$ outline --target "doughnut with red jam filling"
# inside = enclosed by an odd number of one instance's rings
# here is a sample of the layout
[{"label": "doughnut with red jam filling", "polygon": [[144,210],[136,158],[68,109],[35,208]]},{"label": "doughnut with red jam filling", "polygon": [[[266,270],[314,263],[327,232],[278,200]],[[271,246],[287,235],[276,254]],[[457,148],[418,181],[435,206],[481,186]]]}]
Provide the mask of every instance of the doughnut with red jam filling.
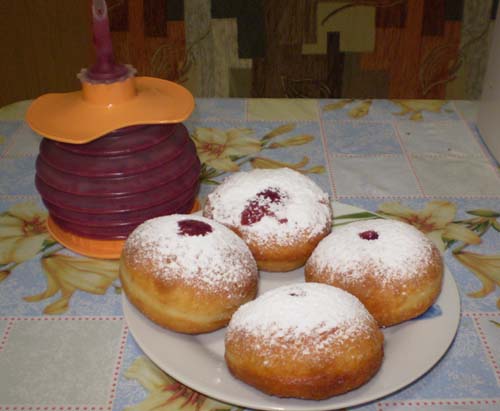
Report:
[{"label": "doughnut with red jam filling", "polygon": [[344,289],[359,298],[382,327],[394,325],[415,317],[426,311],[434,302],[440,294],[443,274],[443,265],[440,252],[426,236],[411,225],[399,221],[379,219],[375,220],[354,222],[343,226],[335,227],[330,235],[323,239],[312,254],[305,267],[305,275],[306,281],[325,283]]},{"label": "doughnut with red jam filling", "polygon": [[125,243],[120,262],[120,277],[123,288],[130,302],[147,317],[161,326],[175,331],[192,334],[207,332],[226,326],[235,310],[242,304],[256,297],[258,283],[258,273],[255,261],[249,249],[238,236],[221,224],[196,215],[171,215],[146,221],[134,230]]},{"label": "doughnut with red jam filling", "polygon": [[210,194],[203,210],[203,215],[229,227],[244,240],[252,252],[260,269],[267,271],[289,271],[304,265],[306,261],[320,240],[331,231],[332,213],[328,195],[319,188],[312,180],[298,172],[287,168],[280,169],[257,169],[247,172],[234,173]]}]

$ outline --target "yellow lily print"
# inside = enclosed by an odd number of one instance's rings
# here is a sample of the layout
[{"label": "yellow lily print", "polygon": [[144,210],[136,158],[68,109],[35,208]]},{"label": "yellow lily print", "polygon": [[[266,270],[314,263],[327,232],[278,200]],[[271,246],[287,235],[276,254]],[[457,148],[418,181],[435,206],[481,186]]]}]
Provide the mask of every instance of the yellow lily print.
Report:
[{"label": "yellow lily print", "polygon": [[[369,100],[362,100],[361,102],[347,112],[350,118],[357,119],[364,117],[369,114],[370,109],[372,105],[372,100],[368,99]],[[352,103],[357,100],[351,99],[344,99],[337,102],[328,104],[323,107],[323,111],[327,112],[330,111],[342,109],[346,107],[347,105]]]},{"label": "yellow lily print", "polygon": [[264,136],[262,137],[261,141],[265,141],[290,132],[294,130],[297,126],[293,123],[288,123],[290,124],[285,124],[278,127],[272,130]]},{"label": "yellow lily print", "polygon": [[456,214],[456,207],[453,203],[446,201],[430,201],[421,211],[416,211],[397,202],[391,202],[380,204],[378,212],[384,216],[406,222],[414,226],[427,235],[443,253],[446,247],[446,241],[460,241],[469,244],[479,244],[482,240],[476,233],[465,226],[453,222]]},{"label": "yellow lily print", "polygon": [[477,209],[473,210],[470,210],[466,212],[476,217],[474,217],[463,221],[463,223],[474,226],[480,227],[484,227],[488,228],[489,226],[493,227],[496,231],[500,232],[500,224],[497,220],[498,217],[500,217],[500,213],[496,212],[492,210],[482,209]]},{"label": "yellow lily print", "polygon": [[[485,255],[464,251],[460,251],[455,253],[454,252],[454,257],[475,274],[482,284],[482,288],[480,290],[467,294],[471,297],[476,298],[481,298],[486,296],[493,292],[497,286],[500,286],[500,254],[492,255]],[[499,310],[500,308],[500,299],[498,299],[496,304]]]},{"label": "yellow lily print", "polygon": [[27,202],[17,204],[13,206],[7,211],[0,215],[0,266],[6,274],[11,271],[15,266],[34,257],[49,243],[54,243],[46,228],[47,213],[37,207],[34,203]]},{"label": "yellow lily print", "polygon": [[342,99],[342,100],[327,104],[323,107],[323,111],[328,112],[328,111],[332,111],[342,109],[349,104],[355,101],[353,100],[355,99]]},{"label": "yellow lily print", "polygon": [[38,302],[51,297],[60,292],[60,296],[57,300],[46,306],[43,312],[47,314],[59,314],[65,312],[68,308],[70,300],[75,291],[79,290],[95,294],[104,294],[107,290],[118,277],[118,262],[70,256],[56,253],[63,248],[49,235],[46,226],[47,212],[39,209],[36,205],[30,202],[16,204],[0,215],[0,281],[5,280],[18,265],[33,258],[39,254],[44,253],[40,260],[41,266],[47,280],[46,290],[36,295],[24,297],[26,302]]},{"label": "yellow lily print", "polygon": [[[384,203],[379,206],[379,214],[390,218],[394,218],[412,224],[423,232],[435,242],[442,251],[454,244],[460,242],[452,251],[454,257],[474,274],[482,282],[482,289],[468,294],[472,298],[481,298],[491,294],[500,284],[500,254],[486,255],[464,250],[467,246],[481,244],[481,238],[491,227],[500,232],[500,225],[497,219],[500,213],[492,210],[482,209],[470,210],[466,212],[474,217],[461,220],[454,220],[456,212],[456,205],[446,201],[430,201],[421,211],[415,211],[398,203]],[[497,306],[500,310],[500,299],[497,299]]]},{"label": "yellow lily print", "polygon": [[268,169],[274,169],[286,167],[291,168],[302,173],[306,174],[310,174],[312,173],[317,174],[325,172],[325,168],[322,166],[314,166],[308,169],[304,169],[305,166],[307,166],[310,160],[307,156],[304,156],[301,161],[295,163],[283,162],[263,157],[256,157],[250,161],[253,168]]},{"label": "yellow lily print", "polygon": [[292,146],[296,146],[308,144],[314,140],[314,137],[310,135],[298,135],[300,136],[295,136],[285,140],[278,142],[271,143],[268,147],[272,149],[277,148],[282,148]]},{"label": "yellow lily print", "polygon": [[423,120],[423,116],[422,112],[425,111],[436,113],[440,113],[447,102],[440,100],[392,100],[392,102],[400,107],[402,111],[392,114],[402,116],[409,114],[409,119],[414,121],[418,121]]},{"label": "yellow lily print", "polygon": [[186,411],[217,411],[230,410],[232,406],[209,398],[190,389],[172,379],[162,371],[146,357],[139,357],[131,365],[124,374],[126,378],[135,380],[141,384],[148,392],[147,398],[139,404],[125,408],[124,411],[177,411],[182,409]]},{"label": "yellow lily print", "polygon": [[348,114],[351,118],[358,119],[364,117],[368,114],[370,109],[372,105],[372,101],[370,100],[363,100],[359,105],[350,110]]},{"label": "yellow lily print", "polygon": [[60,291],[60,298],[54,302],[45,307],[44,314],[59,314],[65,312],[68,308],[70,300],[75,291],[79,290],[95,294],[104,294],[107,290],[118,277],[118,260],[102,260],[77,257],[55,253],[41,258],[42,269],[47,279],[47,289],[41,293],[23,298],[29,302],[37,302],[51,297]]},{"label": "yellow lily print", "polygon": [[262,135],[258,140],[246,136],[255,132],[251,129],[245,128],[235,128],[227,130],[222,130],[214,128],[196,128],[192,137],[195,142],[202,166],[200,179],[203,184],[219,184],[215,179],[226,172],[239,170],[244,163],[249,163],[255,168],[270,168],[289,167],[305,173],[323,173],[326,169],[321,166],[316,166],[309,169],[301,169],[310,162],[306,156],[298,164],[287,163],[255,155],[265,150],[282,149],[287,149],[311,143],[316,138],[308,134],[300,134],[281,139],[277,138],[295,130],[297,124],[290,123],[279,126]]},{"label": "yellow lily print", "polygon": [[210,128],[198,127],[192,136],[201,162],[215,169],[228,172],[230,171],[234,172],[239,170],[239,166],[232,158],[258,153],[262,148],[260,141],[246,136],[254,133],[252,129],[246,128],[234,128],[227,130],[222,130],[214,128]]}]

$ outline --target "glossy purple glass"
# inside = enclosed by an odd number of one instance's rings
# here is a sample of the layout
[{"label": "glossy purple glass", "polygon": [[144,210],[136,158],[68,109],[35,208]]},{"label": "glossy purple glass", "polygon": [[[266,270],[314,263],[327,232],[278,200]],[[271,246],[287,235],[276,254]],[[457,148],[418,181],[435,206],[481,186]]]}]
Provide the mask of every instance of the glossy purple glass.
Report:
[{"label": "glossy purple glass", "polygon": [[78,235],[92,238],[105,239],[125,238],[139,224],[148,219],[163,215],[189,212],[194,203],[199,185],[200,164],[194,144],[182,124],[169,125],[154,125],[126,127],[104,136],[90,143],[79,145],[67,144],[44,139],[40,146],[40,153],[37,159],[35,184],[54,221],[62,227]]}]

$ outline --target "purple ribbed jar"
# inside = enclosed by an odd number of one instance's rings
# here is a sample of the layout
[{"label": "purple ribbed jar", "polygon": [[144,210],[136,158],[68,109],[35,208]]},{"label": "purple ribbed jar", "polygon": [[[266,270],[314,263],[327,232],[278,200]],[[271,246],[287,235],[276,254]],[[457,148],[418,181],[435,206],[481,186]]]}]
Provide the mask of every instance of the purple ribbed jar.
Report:
[{"label": "purple ribbed jar", "polygon": [[42,140],[36,164],[36,186],[51,217],[60,227],[79,236],[103,240],[125,239],[134,228],[146,220],[163,215],[178,213],[189,213],[194,206],[199,184],[200,164],[195,147],[184,125],[178,124],[144,125],[127,127],[117,130],[87,144],[66,144],[47,139]]}]

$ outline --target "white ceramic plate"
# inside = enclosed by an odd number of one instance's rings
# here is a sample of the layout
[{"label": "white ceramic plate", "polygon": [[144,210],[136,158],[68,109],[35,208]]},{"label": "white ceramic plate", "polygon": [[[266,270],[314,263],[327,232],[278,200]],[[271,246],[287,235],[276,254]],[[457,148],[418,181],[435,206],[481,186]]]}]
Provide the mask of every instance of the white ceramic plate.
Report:
[{"label": "white ceramic plate", "polygon": [[[446,352],[454,338],[460,318],[460,301],[456,284],[449,270],[445,269],[442,293],[434,306],[420,318],[385,329],[384,361],[380,370],[368,383],[351,392],[320,401],[311,401],[292,399],[283,399],[267,395],[235,379],[229,372],[224,361],[224,329],[212,333],[193,336],[176,333],[164,329],[151,322],[132,306],[123,294],[123,302],[124,316],[135,339],[144,352],[162,369],[172,377],[196,391],[227,403],[253,409],[297,411],[316,411],[331,410],[358,405],[380,398],[396,391],[417,380],[436,364]],[[259,294],[276,287],[292,283],[303,282],[303,268],[287,273],[270,273],[262,272],[259,287]],[[335,215],[364,211],[352,207],[335,204]]]}]

